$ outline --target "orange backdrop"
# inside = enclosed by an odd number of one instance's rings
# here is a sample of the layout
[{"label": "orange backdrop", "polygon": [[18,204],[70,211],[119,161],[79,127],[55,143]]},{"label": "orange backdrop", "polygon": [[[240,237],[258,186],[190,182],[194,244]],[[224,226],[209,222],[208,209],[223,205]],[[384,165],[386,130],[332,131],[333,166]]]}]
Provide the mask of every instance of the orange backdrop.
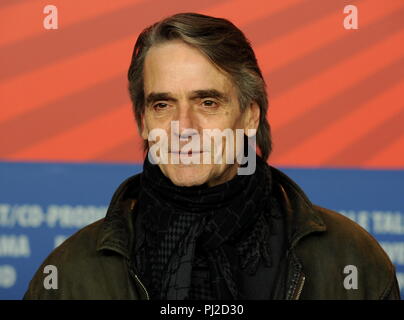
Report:
[{"label": "orange backdrop", "polygon": [[[170,14],[191,11],[226,18],[238,25],[251,40],[267,82],[270,101],[269,119],[273,129],[274,151],[269,161],[278,166],[329,167],[404,168],[404,49],[404,2],[400,0],[364,0],[360,1],[326,0],[232,0],[178,1],[156,0],[1,0],[0,5],[0,160],[7,161],[118,162],[142,162],[141,144],[132,114],[130,102],[126,88],[126,74],[135,40],[144,27]],[[343,27],[344,5],[355,4],[359,12],[359,30],[347,30]],[[57,6],[59,29],[47,30],[43,27],[44,7],[49,4]]]}]

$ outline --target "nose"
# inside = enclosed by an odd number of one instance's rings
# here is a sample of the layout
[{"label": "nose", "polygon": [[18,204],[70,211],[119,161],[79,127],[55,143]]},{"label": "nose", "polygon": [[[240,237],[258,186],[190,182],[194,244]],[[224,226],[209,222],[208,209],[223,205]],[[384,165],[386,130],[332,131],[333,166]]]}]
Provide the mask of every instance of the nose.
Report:
[{"label": "nose", "polygon": [[196,134],[196,129],[195,124],[196,126],[196,121],[194,113],[192,111],[192,107],[188,104],[183,104],[178,107],[176,111],[176,115],[173,120],[177,120],[179,125],[178,126],[174,126],[174,134],[180,138],[181,141],[181,138],[188,140],[190,136]]}]

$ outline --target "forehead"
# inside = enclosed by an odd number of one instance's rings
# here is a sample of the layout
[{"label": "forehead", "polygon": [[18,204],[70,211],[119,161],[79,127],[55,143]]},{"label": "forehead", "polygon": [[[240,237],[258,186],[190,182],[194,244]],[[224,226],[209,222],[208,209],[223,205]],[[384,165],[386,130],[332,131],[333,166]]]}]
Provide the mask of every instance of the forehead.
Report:
[{"label": "forehead", "polygon": [[233,86],[231,81],[227,75],[217,67],[204,55],[197,49],[181,41],[177,40],[163,43],[152,47],[149,51],[146,56],[144,67],[144,87],[146,93],[153,91],[169,92],[188,91],[194,91],[209,88],[213,88],[227,92],[232,90]]}]

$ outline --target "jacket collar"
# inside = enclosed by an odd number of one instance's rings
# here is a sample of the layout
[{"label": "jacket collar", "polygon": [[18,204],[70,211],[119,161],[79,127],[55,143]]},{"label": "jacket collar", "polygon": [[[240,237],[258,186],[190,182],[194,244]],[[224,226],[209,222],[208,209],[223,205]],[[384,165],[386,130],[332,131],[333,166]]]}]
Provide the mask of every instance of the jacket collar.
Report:
[{"label": "jacket collar", "polygon": [[[97,251],[106,250],[112,250],[130,259],[132,251],[134,239],[134,227],[131,212],[132,214],[140,187],[140,173],[129,178],[122,183],[115,192],[110,203],[106,216],[103,221],[96,245]],[[289,250],[293,249],[300,240],[307,235],[313,232],[322,232],[326,230],[325,224],[318,212],[314,209],[313,205],[298,185],[291,179],[283,173],[275,168],[271,167],[272,179],[272,191],[279,204],[280,208],[285,216],[287,233],[289,245]]]},{"label": "jacket collar", "polygon": [[322,218],[319,213],[299,186],[290,178],[285,174],[271,166],[273,181],[272,191],[273,189],[273,196],[275,196],[285,217],[286,223],[287,236],[289,241],[289,250],[293,249],[302,238],[311,233],[316,232],[322,232],[326,231],[326,226]]},{"label": "jacket collar", "polygon": [[126,258],[130,259],[134,237],[134,227],[132,217],[132,213],[135,206],[137,196],[140,186],[140,173],[129,178],[122,183],[115,192],[113,196],[104,219],[102,223],[100,232],[97,239],[96,251],[111,250],[121,254]]}]

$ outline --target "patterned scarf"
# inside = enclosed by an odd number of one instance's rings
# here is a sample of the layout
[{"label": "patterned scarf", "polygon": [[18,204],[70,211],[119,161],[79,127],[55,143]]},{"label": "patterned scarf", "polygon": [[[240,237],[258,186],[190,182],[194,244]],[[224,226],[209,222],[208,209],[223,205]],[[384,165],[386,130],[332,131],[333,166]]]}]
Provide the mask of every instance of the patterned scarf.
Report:
[{"label": "patterned scarf", "polygon": [[137,210],[137,221],[144,231],[144,241],[138,253],[142,262],[139,267],[143,279],[152,299],[238,299],[242,298],[238,281],[240,269],[253,275],[261,258],[267,266],[271,265],[268,241],[269,237],[270,213],[269,195],[271,178],[269,166],[257,155],[255,174],[249,175],[237,175],[231,180],[211,188],[206,185],[187,187],[176,186],[163,174],[158,166],[151,164],[146,156],[143,172],[141,176],[141,188]]}]

